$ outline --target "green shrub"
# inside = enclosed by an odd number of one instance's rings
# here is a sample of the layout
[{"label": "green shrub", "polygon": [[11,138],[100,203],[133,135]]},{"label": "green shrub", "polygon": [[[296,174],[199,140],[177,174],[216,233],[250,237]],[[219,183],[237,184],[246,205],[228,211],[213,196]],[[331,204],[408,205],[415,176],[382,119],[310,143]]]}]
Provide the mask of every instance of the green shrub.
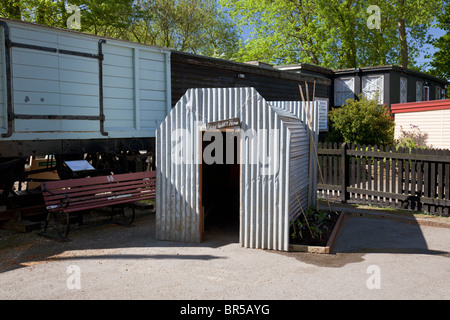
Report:
[{"label": "green shrub", "polygon": [[386,105],[378,106],[377,99],[369,100],[361,94],[358,99],[348,99],[342,107],[332,109],[329,114],[333,129],[339,131],[333,136],[342,136],[343,142],[358,144],[394,146],[394,134],[395,124],[394,119]]},{"label": "green shrub", "polygon": [[405,131],[401,125],[400,128],[401,135],[396,141],[396,146],[397,150],[400,147],[412,149],[417,148],[424,149],[428,148],[427,143],[428,138],[428,134],[421,131],[417,125],[410,124],[410,131]]}]

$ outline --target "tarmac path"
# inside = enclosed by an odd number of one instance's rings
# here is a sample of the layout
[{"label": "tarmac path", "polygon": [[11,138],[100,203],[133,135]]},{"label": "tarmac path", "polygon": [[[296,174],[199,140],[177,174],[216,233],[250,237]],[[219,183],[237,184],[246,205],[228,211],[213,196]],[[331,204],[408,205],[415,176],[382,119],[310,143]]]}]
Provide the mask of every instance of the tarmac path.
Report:
[{"label": "tarmac path", "polygon": [[350,211],[346,215],[336,241],[332,255],[248,249],[239,246],[237,233],[220,230],[209,234],[203,242],[198,244],[159,241],[154,238],[155,214],[138,214],[133,227],[118,226],[113,224],[71,231],[69,242],[63,242],[46,239],[33,232],[26,234],[14,234],[4,231],[0,232],[0,300],[29,299],[67,300],[102,299],[211,300],[287,300],[310,299],[440,299],[447,300],[450,296],[450,230],[448,222],[443,224],[424,223],[420,220],[355,213],[360,211]]}]

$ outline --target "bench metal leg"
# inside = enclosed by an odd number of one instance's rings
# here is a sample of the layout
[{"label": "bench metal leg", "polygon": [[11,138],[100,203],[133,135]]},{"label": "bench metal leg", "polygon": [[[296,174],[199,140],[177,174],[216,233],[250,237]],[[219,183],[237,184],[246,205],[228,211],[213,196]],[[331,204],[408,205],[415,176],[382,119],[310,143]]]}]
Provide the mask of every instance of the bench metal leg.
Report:
[{"label": "bench metal leg", "polygon": [[[131,217],[127,217],[127,216],[125,213],[126,206],[123,205],[121,206],[120,215],[122,217],[122,221],[116,221],[117,224],[128,226],[132,224],[134,222],[135,214],[135,206],[133,203],[132,208],[132,213]],[[114,215],[116,207],[114,207],[112,208],[112,212],[111,219]]]},{"label": "bench metal leg", "polygon": [[132,217],[130,223],[130,224],[134,222],[135,214],[135,212],[136,208],[134,202],[132,205]]},{"label": "bench metal leg", "polygon": [[[54,239],[61,240],[67,240],[70,229],[70,214],[62,212],[48,212],[47,215],[42,231],[38,232],[39,235]],[[113,222],[125,226],[129,226],[133,223],[135,218],[136,208],[135,204],[133,203],[131,208],[132,212],[130,217],[130,214],[126,214],[126,205],[117,206],[113,206],[111,212],[111,222]],[[49,229],[54,229],[56,236],[48,232]],[[120,217],[119,219],[113,219],[116,213],[119,213]],[[82,216],[80,216],[79,223],[83,224]],[[115,212],[118,208],[119,212]]]},{"label": "bench metal leg", "polygon": [[[39,235],[54,239],[63,240],[67,240],[70,229],[70,213],[54,212],[48,212],[47,217],[44,223],[44,226],[41,232],[38,232]],[[59,221],[58,215],[65,215],[65,225]],[[49,228],[54,229],[57,235],[56,237],[48,233]]]}]

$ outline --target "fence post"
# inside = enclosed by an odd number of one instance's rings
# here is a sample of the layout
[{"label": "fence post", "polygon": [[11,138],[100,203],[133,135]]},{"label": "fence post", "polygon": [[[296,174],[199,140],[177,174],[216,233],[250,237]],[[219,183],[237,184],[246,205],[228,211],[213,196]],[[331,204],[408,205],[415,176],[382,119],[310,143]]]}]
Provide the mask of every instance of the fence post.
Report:
[{"label": "fence post", "polygon": [[350,199],[348,191],[347,193],[347,188],[349,185],[349,173],[350,175],[349,168],[349,158],[347,154],[348,147],[347,143],[344,142],[341,146],[341,201],[345,203]]}]

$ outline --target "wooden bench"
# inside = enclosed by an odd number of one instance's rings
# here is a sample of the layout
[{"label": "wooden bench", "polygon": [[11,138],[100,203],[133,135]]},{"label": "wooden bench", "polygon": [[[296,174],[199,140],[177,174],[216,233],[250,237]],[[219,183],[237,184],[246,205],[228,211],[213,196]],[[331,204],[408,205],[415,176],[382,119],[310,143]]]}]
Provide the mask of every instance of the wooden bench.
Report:
[{"label": "wooden bench", "polygon": [[[41,235],[47,235],[46,231],[49,227],[53,227],[57,233],[59,239],[66,239],[69,233],[71,219],[71,213],[79,213],[88,212],[93,209],[122,206],[123,224],[130,224],[134,221],[135,213],[135,203],[140,200],[155,199],[155,171],[141,172],[95,177],[53,181],[41,183],[41,187],[45,205],[47,210],[47,217]],[[131,218],[126,218],[124,207],[125,204],[133,204]],[[111,215],[111,218],[114,214],[114,209]]]}]

